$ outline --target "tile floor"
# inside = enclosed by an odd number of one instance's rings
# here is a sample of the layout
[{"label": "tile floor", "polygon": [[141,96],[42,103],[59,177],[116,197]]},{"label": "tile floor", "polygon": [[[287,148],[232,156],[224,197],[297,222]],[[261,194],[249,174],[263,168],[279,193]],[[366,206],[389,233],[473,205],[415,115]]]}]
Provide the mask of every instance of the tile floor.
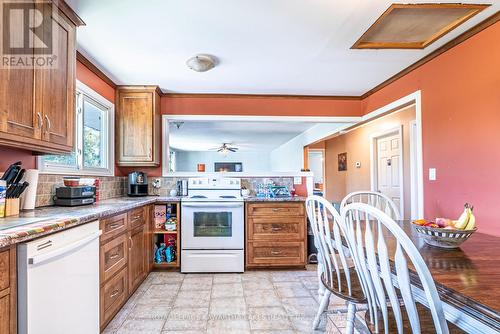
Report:
[{"label": "tile floor", "polygon": [[[249,271],[242,274],[184,274],[172,272],[152,272],[106,328],[105,334],[152,333],[158,334],[168,333],[177,334],[200,333],[312,333],[312,322],[318,307],[318,282],[315,269],[312,265],[308,270],[296,271]],[[318,333],[342,333],[345,325],[345,316],[335,314],[323,319]],[[331,305],[344,305],[343,301],[331,297]]]}]

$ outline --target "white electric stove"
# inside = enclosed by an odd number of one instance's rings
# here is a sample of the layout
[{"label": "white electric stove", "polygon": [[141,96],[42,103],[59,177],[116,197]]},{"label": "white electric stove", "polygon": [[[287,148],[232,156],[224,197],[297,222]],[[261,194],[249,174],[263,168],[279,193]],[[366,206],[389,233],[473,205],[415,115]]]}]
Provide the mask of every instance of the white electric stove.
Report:
[{"label": "white electric stove", "polygon": [[202,272],[244,272],[244,205],[241,193],[241,181],[237,178],[189,178],[188,183],[188,197],[181,201],[181,272],[189,273]]}]

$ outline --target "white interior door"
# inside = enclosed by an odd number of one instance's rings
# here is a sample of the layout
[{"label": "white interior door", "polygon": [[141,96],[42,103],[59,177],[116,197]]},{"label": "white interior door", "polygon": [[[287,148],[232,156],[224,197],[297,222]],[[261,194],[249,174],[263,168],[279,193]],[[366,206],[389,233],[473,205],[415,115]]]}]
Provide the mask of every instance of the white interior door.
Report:
[{"label": "white interior door", "polygon": [[377,190],[391,198],[397,206],[403,210],[401,194],[401,189],[403,180],[401,179],[403,166],[401,152],[402,152],[401,147],[402,144],[400,134],[398,133],[378,138],[376,143],[377,153]]}]

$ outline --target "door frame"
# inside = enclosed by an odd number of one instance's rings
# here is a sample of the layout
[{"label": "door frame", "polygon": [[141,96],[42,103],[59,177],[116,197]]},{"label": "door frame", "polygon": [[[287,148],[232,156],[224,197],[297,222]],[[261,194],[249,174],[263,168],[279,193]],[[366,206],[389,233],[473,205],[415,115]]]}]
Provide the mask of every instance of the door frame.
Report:
[{"label": "door frame", "polygon": [[399,138],[399,144],[400,142],[399,149],[398,148],[400,159],[399,177],[400,183],[400,211],[401,217],[404,217],[404,173],[403,138],[403,132],[402,125],[398,125],[400,126],[383,131],[375,133],[370,136],[370,175],[371,191],[378,192],[378,147],[377,143],[378,139],[386,137],[392,135],[397,135]]},{"label": "door frame", "polygon": [[[326,168],[325,162],[326,158],[326,149],[322,148],[308,148],[308,154],[312,152],[321,152],[322,154],[322,171],[323,187],[323,191],[322,189],[323,194],[326,194],[326,172],[325,168]],[[313,189],[314,187],[314,175],[313,178]],[[308,160],[309,162],[309,158],[308,156]]]},{"label": "door frame", "polygon": [[424,218],[424,202],[423,169],[423,155],[422,132],[422,112],[421,91],[419,90],[414,92],[373,111],[361,117],[363,122],[367,122],[385,115],[400,111],[405,107],[415,104],[416,128],[415,140],[416,160],[414,164],[415,168],[416,192],[417,195],[415,199],[416,216],[419,218]]},{"label": "door frame", "polygon": [[418,210],[418,179],[417,174],[418,168],[417,164],[418,156],[418,152],[417,148],[418,144],[418,139],[417,130],[418,128],[416,119],[409,122],[409,128],[410,160],[410,202],[411,200],[410,217],[412,219],[419,219]]}]

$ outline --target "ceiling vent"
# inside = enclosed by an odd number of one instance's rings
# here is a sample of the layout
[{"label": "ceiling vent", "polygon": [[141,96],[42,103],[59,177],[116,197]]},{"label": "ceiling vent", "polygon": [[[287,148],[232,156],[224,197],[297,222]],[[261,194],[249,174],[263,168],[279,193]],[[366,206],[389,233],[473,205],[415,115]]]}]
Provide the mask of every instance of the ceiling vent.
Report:
[{"label": "ceiling vent", "polygon": [[199,72],[205,72],[215,67],[216,63],[216,61],[215,57],[208,55],[202,55],[200,54],[188,59],[186,63],[188,67],[194,71]]},{"label": "ceiling vent", "polygon": [[361,37],[352,47],[354,49],[423,49],[441,37],[448,33],[474,16],[489,6],[486,4],[467,4],[438,3],[434,4],[392,4]]}]

